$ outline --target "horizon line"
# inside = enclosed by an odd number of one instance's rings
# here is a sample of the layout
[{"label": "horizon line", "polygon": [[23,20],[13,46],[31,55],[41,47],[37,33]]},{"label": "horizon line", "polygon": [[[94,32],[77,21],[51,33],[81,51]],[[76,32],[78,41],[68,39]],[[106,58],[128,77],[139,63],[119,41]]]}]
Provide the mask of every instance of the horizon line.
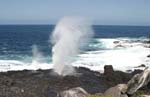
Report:
[{"label": "horizon line", "polygon": [[[94,24],[91,26],[145,26],[150,27],[150,25],[134,25],[128,24],[130,25],[124,24]],[[31,23],[27,24],[14,24],[10,23],[12,24],[0,24],[0,26],[4,26],[2,25],[6,26],[4,25],[8,26],[6,25],[10,26],[8,25],[12,26],[10,25],[14,26],[12,25],[16,26],[14,25],[20,26],[18,25],[22,26],[33,25],[37,26],[35,25],[39,26],[38,25],[40,26],[41,25],[45,26],[43,25],[54,25],[54,26],[58,24],[45,24],[47,23],[43,24],[29,24]]]}]

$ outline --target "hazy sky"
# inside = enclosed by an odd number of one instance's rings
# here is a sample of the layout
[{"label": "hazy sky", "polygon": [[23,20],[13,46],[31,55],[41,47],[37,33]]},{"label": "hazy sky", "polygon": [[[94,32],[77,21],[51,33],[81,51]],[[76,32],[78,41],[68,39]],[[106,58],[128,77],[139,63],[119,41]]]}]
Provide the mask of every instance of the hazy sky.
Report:
[{"label": "hazy sky", "polygon": [[150,25],[150,0],[0,0],[0,24],[53,24],[57,22],[61,17],[68,16],[82,16],[86,18],[89,18],[93,20],[95,24],[99,24],[103,25],[107,24],[108,25]]}]

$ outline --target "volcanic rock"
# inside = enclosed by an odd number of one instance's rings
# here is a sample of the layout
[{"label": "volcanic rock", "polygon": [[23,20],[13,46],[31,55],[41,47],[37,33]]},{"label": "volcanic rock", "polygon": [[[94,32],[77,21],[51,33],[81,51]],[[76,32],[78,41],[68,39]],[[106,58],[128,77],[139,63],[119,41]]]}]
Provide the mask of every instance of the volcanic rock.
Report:
[{"label": "volcanic rock", "polygon": [[145,67],[147,67],[143,64],[140,65],[134,68]]},{"label": "volcanic rock", "polygon": [[84,89],[89,93],[91,93],[104,92],[108,87],[104,81],[103,80],[102,74],[98,73],[100,72],[95,72],[90,70],[86,68],[75,68],[78,74],[74,76],[59,76],[53,75],[52,70],[38,70],[35,72],[28,70],[18,71],[0,72],[0,97],[56,97],[57,93],[59,93],[62,91],[68,90],[72,88],[78,87],[82,87]]},{"label": "volcanic rock", "polygon": [[[0,72],[0,97],[57,97],[57,94],[62,95],[70,95],[70,91],[69,93],[68,90],[74,91],[74,95],[78,95],[78,91],[83,92],[84,94],[85,90],[90,94],[102,94],[108,89],[109,89],[106,93],[111,90],[113,92],[112,90],[116,90],[114,93],[116,93],[117,89],[119,91],[121,92],[121,95],[126,96],[124,93],[126,92],[126,88],[123,88],[121,87],[126,85],[119,85],[117,84],[124,83],[126,84],[133,76],[133,74],[131,73],[127,73],[120,71],[114,71],[112,66],[105,66],[105,72],[106,73],[102,74],[98,72],[92,71],[86,68],[80,67],[79,68],[75,68],[77,74],[69,76],[59,76],[54,75],[52,70],[42,70],[32,71],[28,70],[18,71]],[[116,86],[115,89],[110,89],[108,88],[113,87]],[[83,87],[84,91],[84,92],[82,90]],[[76,88],[79,87],[81,88]]]},{"label": "volcanic rock", "polygon": [[120,41],[115,41],[112,43],[116,44],[120,43]]},{"label": "volcanic rock", "polygon": [[135,69],[132,73],[132,75],[135,75],[143,72],[143,70],[139,69]]},{"label": "volcanic rock", "polygon": [[109,75],[113,73],[114,73],[114,71],[112,65],[105,65],[104,68],[104,75]]}]

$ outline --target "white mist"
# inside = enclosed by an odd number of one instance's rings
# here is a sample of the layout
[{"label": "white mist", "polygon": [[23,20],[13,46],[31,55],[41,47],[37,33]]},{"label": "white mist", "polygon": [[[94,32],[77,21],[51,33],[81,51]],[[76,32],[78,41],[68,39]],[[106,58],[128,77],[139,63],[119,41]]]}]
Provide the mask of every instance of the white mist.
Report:
[{"label": "white mist", "polygon": [[40,69],[41,62],[42,64],[44,62],[43,55],[39,50],[37,46],[38,45],[33,45],[32,47],[32,51],[33,57],[31,65],[34,66],[36,67],[34,68]]},{"label": "white mist", "polygon": [[65,75],[72,74],[74,71],[73,67],[71,65],[72,61],[71,58],[79,53],[80,49],[81,46],[87,43],[87,42],[93,35],[92,27],[91,27],[90,23],[85,20],[85,19],[77,17],[65,17],[61,19],[56,26],[52,34],[51,41],[53,45],[52,52],[53,52],[52,57],[52,61],[54,65],[53,70],[60,75]]}]

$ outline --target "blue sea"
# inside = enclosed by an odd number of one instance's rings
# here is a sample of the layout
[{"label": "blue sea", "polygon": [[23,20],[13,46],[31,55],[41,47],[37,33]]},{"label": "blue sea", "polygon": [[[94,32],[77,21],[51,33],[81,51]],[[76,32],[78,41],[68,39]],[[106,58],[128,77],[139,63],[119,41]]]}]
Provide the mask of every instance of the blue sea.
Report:
[{"label": "blue sea", "polygon": [[[82,52],[80,52],[77,56],[76,60],[71,64],[74,66],[80,67],[79,66],[90,68],[91,70],[102,71],[103,71],[103,66],[106,65],[113,65],[115,69],[122,70],[126,70],[131,69],[141,64],[150,65],[150,61],[148,57],[146,56],[150,54],[150,45],[148,42],[150,39],[150,26],[115,26],[96,25],[92,26],[94,32],[94,36],[90,41],[87,46],[83,48]],[[54,29],[55,25],[0,25],[0,71],[21,70],[27,69],[31,70],[42,69],[47,69],[52,68],[52,45],[50,42],[49,43],[51,34]],[[35,47],[37,51],[38,52],[39,52],[41,56],[40,63],[34,61],[36,60],[33,49]]]}]

